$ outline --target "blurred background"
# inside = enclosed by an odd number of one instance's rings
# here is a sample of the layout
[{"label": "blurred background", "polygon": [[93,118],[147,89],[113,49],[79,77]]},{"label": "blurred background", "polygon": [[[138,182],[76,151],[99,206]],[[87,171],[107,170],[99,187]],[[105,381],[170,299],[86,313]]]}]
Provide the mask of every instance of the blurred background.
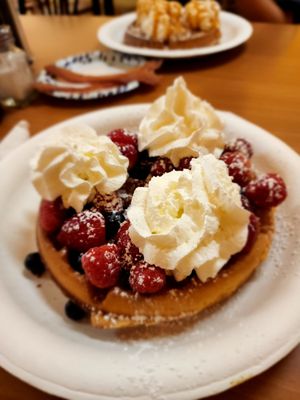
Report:
[{"label": "blurred background", "polygon": [[[136,0],[1,0],[0,11],[4,4],[8,2],[14,6],[22,14],[44,14],[48,15],[57,14],[73,14],[77,15],[89,13],[97,15],[103,14],[108,15],[118,15],[135,10]],[[300,0],[220,0],[218,1],[223,9],[236,13],[252,21],[256,21],[282,23],[300,23]],[[185,4],[189,0],[179,0],[180,3]]]}]

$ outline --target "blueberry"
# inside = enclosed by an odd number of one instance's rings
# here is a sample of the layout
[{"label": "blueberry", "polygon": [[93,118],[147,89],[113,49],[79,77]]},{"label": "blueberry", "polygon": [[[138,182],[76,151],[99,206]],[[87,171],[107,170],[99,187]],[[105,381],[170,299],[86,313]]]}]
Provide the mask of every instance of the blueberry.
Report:
[{"label": "blueberry", "polygon": [[65,313],[68,318],[75,321],[78,321],[84,318],[86,314],[86,312],[79,306],[72,301],[70,300],[66,303],[65,308]]},{"label": "blueberry", "polygon": [[79,253],[75,251],[71,250],[69,250],[68,253],[68,261],[73,270],[80,273],[80,274],[84,274],[84,271],[82,267],[81,258],[83,253]]},{"label": "blueberry", "polygon": [[120,287],[124,290],[131,290],[131,287],[129,283],[129,277],[130,271],[125,269],[126,268],[122,268],[120,274],[119,279],[119,283]]},{"label": "blueberry", "polygon": [[107,213],[105,214],[106,228],[106,240],[109,240],[115,236],[118,231],[121,224],[125,219],[123,213],[113,212],[111,213]]},{"label": "blueberry", "polygon": [[38,252],[32,252],[34,253],[29,253],[26,257],[24,261],[25,268],[30,271],[33,275],[40,277],[45,271],[45,267]]}]

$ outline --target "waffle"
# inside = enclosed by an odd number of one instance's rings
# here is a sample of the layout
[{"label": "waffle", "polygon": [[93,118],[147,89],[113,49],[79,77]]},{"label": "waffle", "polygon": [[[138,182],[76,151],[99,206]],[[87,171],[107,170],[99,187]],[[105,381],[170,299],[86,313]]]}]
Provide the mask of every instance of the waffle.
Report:
[{"label": "waffle", "polygon": [[149,296],[139,295],[118,286],[108,290],[97,290],[89,284],[84,275],[74,271],[68,263],[65,250],[57,250],[53,242],[42,230],[38,223],[37,230],[37,242],[42,259],[53,278],[64,293],[89,313],[91,324],[96,327],[103,328],[124,328],[142,325],[153,325],[168,321],[179,320],[198,314],[209,307],[227,299],[237,291],[251,276],[267,256],[271,245],[274,228],[274,215],[273,208],[260,212],[260,230],[256,240],[249,253],[233,256],[226,266],[219,273],[215,278],[203,283],[193,277],[182,282],[167,286],[162,292]]},{"label": "waffle", "polygon": [[219,5],[213,0],[192,0],[184,7],[179,3],[175,1],[155,0],[150,2],[149,0],[139,0],[137,4],[137,16],[135,21],[127,28],[124,38],[125,43],[132,46],[154,48],[186,49],[205,46],[217,43],[220,37],[219,20]]}]

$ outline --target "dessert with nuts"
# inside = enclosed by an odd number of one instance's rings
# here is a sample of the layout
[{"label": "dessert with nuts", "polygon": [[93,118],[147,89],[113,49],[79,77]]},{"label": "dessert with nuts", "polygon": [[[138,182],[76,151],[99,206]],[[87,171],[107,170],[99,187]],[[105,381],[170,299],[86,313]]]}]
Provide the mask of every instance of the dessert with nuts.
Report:
[{"label": "dessert with nuts", "polygon": [[[287,192],[282,178],[276,172],[258,176],[252,164],[253,147],[243,137],[229,142],[224,135],[222,123],[214,109],[207,103],[190,93],[183,79],[179,77],[165,94],[152,104],[135,133],[124,127],[108,132],[106,136],[98,136],[92,128],[82,125],[65,127],[48,143],[42,147],[32,162],[32,182],[42,197],[37,227],[37,239],[40,255],[50,273],[61,289],[72,300],[66,306],[66,314],[76,321],[87,314],[93,326],[105,328],[118,328],[156,324],[164,321],[177,320],[198,314],[204,309],[229,297],[247,280],[266,257],[272,241],[274,208],[285,199]],[[42,270],[31,265],[40,257],[35,255],[26,259],[27,267],[33,272]]]},{"label": "dessert with nuts", "polygon": [[220,7],[218,3],[214,0],[191,0],[184,7],[178,1],[156,0],[137,0],[136,19],[127,29],[124,38],[125,43],[132,46],[162,49],[164,48],[175,49],[183,49],[194,48],[214,44],[218,42],[220,37],[220,21],[219,17]]}]

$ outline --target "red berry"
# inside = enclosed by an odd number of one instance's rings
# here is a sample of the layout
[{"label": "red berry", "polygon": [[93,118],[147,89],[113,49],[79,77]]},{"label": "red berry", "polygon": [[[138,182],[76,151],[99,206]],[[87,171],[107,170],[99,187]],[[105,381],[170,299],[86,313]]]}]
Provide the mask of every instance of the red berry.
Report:
[{"label": "red berry", "polygon": [[152,165],[150,171],[150,175],[153,176],[160,176],[167,172],[173,171],[174,167],[170,159],[165,157],[159,157]]},{"label": "red berry", "polygon": [[242,153],[245,157],[250,158],[251,158],[253,154],[253,150],[251,145],[247,140],[240,138],[233,140],[226,144],[224,149],[224,153],[227,152],[238,152]]},{"label": "red berry", "polygon": [[102,289],[109,288],[117,284],[121,268],[121,265],[119,260],[118,249],[116,245],[112,244],[107,244],[99,247],[95,247],[88,250],[82,257],[82,266],[85,272],[87,279],[95,286]]},{"label": "red berry", "polygon": [[166,275],[164,270],[160,268],[153,265],[148,264],[147,262],[143,261],[132,267],[130,271],[129,282],[133,290],[139,293],[145,294],[149,294],[158,292],[165,286],[166,280]]},{"label": "red berry", "polygon": [[267,208],[270,207],[274,207],[278,205],[286,199],[287,193],[287,189],[285,184],[282,178],[278,174],[274,173],[269,173],[249,183],[244,189],[244,193],[247,197],[255,206]]},{"label": "red berry", "polygon": [[251,163],[249,159],[240,152],[226,152],[221,155],[220,159],[226,163],[228,168],[229,175],[233,178],[233,181],[243,187],[249,183],[253,178],[254,174],[251,168]]},{"label": "red berry", "polygon": [[137,135],[133,132],[131,132],[125,129],[119,128],[121,129],[116,129],[110,132],[109,132],[107,136],[114,142],[120,144],[120,143],[125,144],[132,144],[136,149],[138,144]]},{"label": "red berry", "polygon": [[103,216],[100,212],[93,212],[89,210],[85,210],[68,219],[63,225],[57,238],[62,245],[79,252],[84,252],[93,247],[99,246],[105,242],[106,229],[105,228],[105,220]]},{"label": "red berry", "polygon": [[39,220],[41,227],[45,232],[50,234],[55,232],[59,230],[63,224],[63,223],[66,218],[66,209],[64,208],[60,197],[53,201],[42,200],[40,207],[39,214]]},{"label": "red berry", "polygon": [[179,165],[177,169],[179,170],[190,169],[191,167],[191,162],[193,158],[194,157],[185,157],[181,159],[180,160]]},{"label": "red berry", "polygon": [[247,210],[252,212],[253,210],[253,208],[248,198],[243,194],[241,194],[241,202],[243,207]]},{"label": "red berry", "polygon": [[241,252],[243,254],[244,254],[248,253],[251,249],[253,245],[256,240],[257,236],[259,232],[260,225],[260,221],[258,217],[254,214],[252,213],[250,216],[249,220],[248,229],[248,236],[247,241],[244,247]]},{"label": "red berry", "polygon": [[116,239],[117,244],[122,260],[124,268],[129,269],[135,264],[143,258],[142,254],[140,253],[138,248],[132,243],[128,230],[130,226],[130,223],[127,219],[121,226],[117,234]]},{"label": "red berry", "polygon": [[138,157],[138,153],[137,149],[133,144],[129,144],[125,143],[116,142],[114,143],[118,146],[121,153],[128,158],[129,162],[128,170],[129,168],[129,170],[133,168],[135,165],[137,161]]}]

